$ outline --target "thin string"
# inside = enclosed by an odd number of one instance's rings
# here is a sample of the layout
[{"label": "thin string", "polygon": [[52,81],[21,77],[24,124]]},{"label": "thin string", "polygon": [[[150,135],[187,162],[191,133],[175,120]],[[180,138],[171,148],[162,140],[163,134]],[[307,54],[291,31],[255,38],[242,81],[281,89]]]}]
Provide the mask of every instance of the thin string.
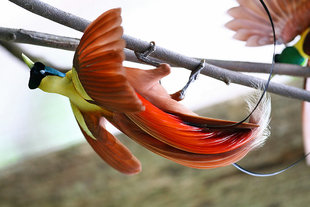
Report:
[{"label": "thin string", "polygon": [[237,163],[233,163],[232,165],[242,172],[249,175],[257,177],[268,177],[277,175],[284,172],[289,169],[295,166],[300,162],[306,158],[306,157],[310,155],[310,152],[309,152],[301,158],[291,164],[283,169],[275,172],[269,173],[262,173],[250,171],[242,167],[238,164]]}]

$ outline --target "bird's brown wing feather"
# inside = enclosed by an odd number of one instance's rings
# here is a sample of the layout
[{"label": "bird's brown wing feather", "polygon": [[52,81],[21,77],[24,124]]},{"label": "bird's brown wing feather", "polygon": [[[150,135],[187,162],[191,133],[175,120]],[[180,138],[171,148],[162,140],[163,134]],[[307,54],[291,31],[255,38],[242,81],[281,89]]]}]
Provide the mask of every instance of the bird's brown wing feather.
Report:
[{"label": "bird's brown wing feather", "polygon": [[[134,90],[127,80],[122,63],[124,59],[124,54],[123,50],[125,46],[125,42],[122,38],[123,30],[120,25],[122,20],[120,14],[122,9],[111,9],[100,16],[87,27],[74,56],[73,67],[77,74],[73,78],[75,85],[82,85],[76,87],[83,97],[88,96],[98,105],[110,111],[124,112],[143,111],[143,105],[136,95]],[[86,91],[87,95],[84,94]]]},{"label": "bird's brown wing feather", "polygon": [[119,171],[125,174],[135,174],[141,171],[141,166],[139,161],[132,154],[127,147],[122,144],[119,140],[105,129],[105,119],[100,112],[85,112],[81,111],[78,107],[71,103],[72,109],[76,119],[83,134],[87,141],[98,155],[107,163],[114,168]]}]

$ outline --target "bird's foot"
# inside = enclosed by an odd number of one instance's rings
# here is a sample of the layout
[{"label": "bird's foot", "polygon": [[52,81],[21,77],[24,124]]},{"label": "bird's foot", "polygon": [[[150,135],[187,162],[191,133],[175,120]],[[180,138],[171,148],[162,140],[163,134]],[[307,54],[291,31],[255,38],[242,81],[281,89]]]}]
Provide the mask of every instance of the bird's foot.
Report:
[{"label": "bird's foot", "polygon": [[197,80],[198,76],[203,68],[204,68],[205,64],[205,60],[203,58],[200,63],[191,73],[188,81],[185,85],[181,90],[177,92],[172,95],[172,98],[179,101],[179,100],[183,100],[185,97],[185,93],[186,91],[190,85],[190,84],[196,80]]},{"label": "bird's foot", "polygon": [[157,67],[161,64],[160,63],[156,61],[149,58],[149,55],[153,53],[156,49],[156,46],[154,41],[151,41],[150,44],[149,48],[145,51],[141,53],[135,51],[135,54],[138,60],[139,59],[141,61],[154,66]]}]

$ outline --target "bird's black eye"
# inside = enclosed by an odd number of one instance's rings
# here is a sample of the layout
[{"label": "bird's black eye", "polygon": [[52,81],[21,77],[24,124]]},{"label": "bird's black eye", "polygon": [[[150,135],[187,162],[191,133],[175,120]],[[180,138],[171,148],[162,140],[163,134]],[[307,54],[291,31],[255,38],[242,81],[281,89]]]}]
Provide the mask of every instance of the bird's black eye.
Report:
[{"label": "bird's black eye", "polygon": [[43,78],[46,76],[44,68],[45,68],[45,65],[39,62],[36,62],[32,68],[31,67],[30,73],[30,77],[28,85],[30,89],[34,89],[38,88]]},{"label": "bird's black eye", "polygon": [[39,62],[35,62],[34,65],[31,70],[35,69],[36,70],[38,71],[43,70],[45,69],[45,65],[43,63]]},{"label": "bird's black eye", "polygon": [[307,36],[305,38],[303,45],[303,49],[305,53],[309,56],[310,56],[310,32],[308,32]]}]

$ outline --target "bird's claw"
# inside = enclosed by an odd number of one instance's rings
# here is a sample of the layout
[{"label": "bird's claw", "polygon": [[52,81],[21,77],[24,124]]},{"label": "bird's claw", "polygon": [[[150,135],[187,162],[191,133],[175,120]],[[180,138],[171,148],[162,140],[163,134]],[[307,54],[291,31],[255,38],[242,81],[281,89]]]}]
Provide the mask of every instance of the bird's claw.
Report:
[{"label": "bird's claw", "polygon": [[137,58],[137,59],[141,61],[154,66],[157,67],[161,64],[160,63],[156,61],[149,58],[149,55],[153,53],[155,50],[156,52],[156,46],[154,41],[152,41],[151,40],[150,45],[146,51],[142,52],[143,53],[137,52],[135,50],[135,54]]},{"label": "bird's claw", "polygon": [[189,77],[189,80],[188,81],[182,89],[178,92],[179,96],[178,99],[181,100],[185,98],[185,93],[190,84],[196,80],[197,80],[198,76],[203,68],[204,68],[205,64],[205,59],[202,59],[200,63],[191,73]]}]

